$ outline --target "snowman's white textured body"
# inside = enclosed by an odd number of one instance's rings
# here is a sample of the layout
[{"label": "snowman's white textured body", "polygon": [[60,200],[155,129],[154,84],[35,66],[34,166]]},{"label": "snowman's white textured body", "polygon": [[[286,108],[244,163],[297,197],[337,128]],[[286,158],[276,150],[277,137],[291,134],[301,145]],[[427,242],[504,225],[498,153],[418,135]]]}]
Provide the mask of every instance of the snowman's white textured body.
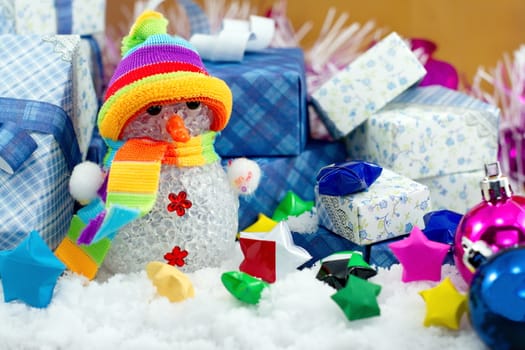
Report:
[{"label": "snowman's white textured body", "polygon": [[[181,269],[187,272],[209,266],[217,266],[228,257],[234,247],[238,220],[237,216],[238,200],[233,192],[219,161],[205,166],[182,168],[166,165],[162,167],[158,196],[154,207],[147,215],[132,222],[119,231],[113,242],[104,264],[107,269],[113,273],[128,272],[142,270],[149,261],[163,261],[165,254],[172,251],[173,247],[177,246],[188,252]],[[185,210],[185,214],[179,217],[175,212],[168,212],[167,205],[171,202],[167,199],[170,193],[176,194],[185,191],[193,206]]]},{"label": "snowman's white textured body", "polygon": [[[228,257],[234,248],[237,229],[238,199],[219,160],[210,163],[192,167],[163,164],[161,169],[156,203],[149,213],[120,229],[113,242],[104,264],[111,273],[121,273],[139,271],[150,261],[162,261],[167,253],[171,253],[174,247],[179,247],[180,252],[186,251],[187,255],[180,262],[179,268],[187,272],[210,266],[217,266]],[[168,123],[174,116],[179,119],[181,129],[191,138],[208,131],[213,114],[204,104],[192,101],[189,109],[185,102],[172,104],[153,106],[154,116],[147,111],[132,120],[123,130],[122,140],[146,137],[157,141],[172,142],[174,137],[169,131]],[[174,207],[178,203],[172,199],[184,192],[186,207],[179,203],[179,212]]]},{"label": "snowman's white textured body", "polygon": [[[145,11],[136,21],[122,43],[123,58],[116,68],[105,94],[104,102],[99,112],[98,123],[100,134],[108,143],[109,149],[104,169],[108,172],[107,192],[102,213],[88,225],[89,233],[83,232],[82,241],[92,244],[106,238],[112,241],[102,266],[113,273],[124,273],[143,270],[148,262],[168,260],[186,272],[210,266],[217,266],[234,250],[238,221],[238,199],[213,148],[214,135],[226,127],[232,111],[232,93],[225,82],[208,74],[198,53],[185,39],[166,34],[167,21],[159,12]],[[99,230],[96,225],[98,219],[103,220]]]},{"label": "snowman's white textured body", "polygon": [[[182,167],[166,164],[161,167],[157,198],[154,206],[149,213],[122,228],[116,236],[104,263],[105,268],[112,273],[124,273],[142,270],[149,261],[163,261],[165,255],[176,247],[187,253],[178,267],[187,272],[210,266],[218,266],[234,249],[238,218],[238,199],[219,160],[207,164],[191,167]],[[123,139],[146,137],[157,141],[172,142],[174,137],[168,131],[168,122],[174,115],[180,118],[190,137],[195,137],[209,130],[210,121],[213,117],[212,112],[204,104],[189,110],[185,103],[172,104],[155,106],[153,116],[146,112],[136,118],[127,125],[122,134]],[[169,199],[179,195],[184,192],[186,204],[192,203],[187,209],[179,203],[180,211],[168,209],[169,205],[176,206],[175,202]]]}]

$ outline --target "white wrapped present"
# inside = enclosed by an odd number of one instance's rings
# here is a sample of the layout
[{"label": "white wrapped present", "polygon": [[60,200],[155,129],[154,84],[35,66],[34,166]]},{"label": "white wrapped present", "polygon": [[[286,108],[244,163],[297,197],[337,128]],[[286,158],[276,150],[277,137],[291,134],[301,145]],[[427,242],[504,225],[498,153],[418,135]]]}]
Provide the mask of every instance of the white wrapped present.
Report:
[{"label": "white wrapped present", "polygon": [[73,34],[86,35],[104,32],[105,24],[105,16],[106,0],[41,0],[37,1],[31,0],[0,0],[0,34]]},{"label": "white wrapped present", "polygon": [[462,93],[439,86],[431,86],[410,89],[391,102],[379,112],[373,115],[350,135],[346,139],[349,156],[354,159],[361,159],[379,164],[405,176],[417,180],[449,174],[482,170],[485,163],[494,162],[497,157],[499,109]]},{"label": "white wrapped present", "polygon": [[471,208],[482,201],[480,186],[480,182],[485,176],[484,170],[477,170],[475,171],[456,173],[416,180],[429,188],[432,201],[433,210],[447,209],[462,214],[464,214]]},{"label": "white wrapped present", "polygon": [[324,123],[333,137],[339,138],[348,134],[371,115],[376,112],[405,90],[423,77],[427,72],[406,44],[394,31],[375,45],[321,86],[312,96],[312,102]]},{"label": "white wrapped present", "polygon": [[382,241],[409,233],[414,226],[424,228],[423,216],[431,210],[430,194],[427,187],[408,178],[384,168],[380,177],[365,191],[343,196],[320,195],[316,188],[316,206],[320,224],[333,232],[342,236],[359,245],[364,245]]}]

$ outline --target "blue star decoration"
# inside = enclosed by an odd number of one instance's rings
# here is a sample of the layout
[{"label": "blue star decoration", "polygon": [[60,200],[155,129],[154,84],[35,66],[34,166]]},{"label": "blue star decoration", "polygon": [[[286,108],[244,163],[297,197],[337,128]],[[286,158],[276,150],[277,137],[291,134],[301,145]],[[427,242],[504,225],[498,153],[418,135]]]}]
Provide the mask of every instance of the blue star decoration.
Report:
[{"label": "blue star decoration", "polygon": [[65,266],[52,252],[36,231],[32,231],[14,250],[0,252],[0,277],[1,275],[5,302],[9,302],[15,300],[19,300],[30,306],[38,308],[44,308],[48,306],[52,298],[54,288],[59,277],[65,271]]}]

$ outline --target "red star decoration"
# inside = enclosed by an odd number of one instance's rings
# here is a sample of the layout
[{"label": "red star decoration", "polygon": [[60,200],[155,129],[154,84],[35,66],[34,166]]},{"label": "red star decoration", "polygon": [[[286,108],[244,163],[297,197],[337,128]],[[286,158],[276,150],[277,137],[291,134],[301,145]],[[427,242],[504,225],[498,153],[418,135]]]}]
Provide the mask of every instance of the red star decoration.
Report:
[{"label": "red star decoration", "polygon": [[175,246],[172,250],[172,251],[165,254],[164,257],[168,264],[174,266],[176,265],[180,267],[184,266],[185,264],[184,258],[187,257],[188,253],[186,250],[181,250],[180,246]]},{"label": "red star decoration", "polygon": [[281,278],[285,275],[295,270],[311,258],[310,254],[301,247],[297,246],[293,240],[291,232],[286,222],[280,221],[271,231],[263,233],[259,232],[241,232],[239,240],[244,259],[239,266],[239,270],[252,276],[260,278],[268,283],[272,283]]},{"label": "red star decoration", "polygon": [[191,208],[192,204],[192,202],[191,201],[187,199],[187,193],[184,191],[180,191],[176,196],[174,193],[170,193],[168,197],[170,201],[166,209],[170,212],[176,211],[177,215],[181,216],[185,215],[187,209]]},{"label": "red star decoration", "polygon": [[450,247],[448,244],[441,243],[429,240],[416,225],[414,226],[408,238],[392,243],[388,245],[403,267],[402,281],[407,282],[424,280],[437,281],[441,281],[441,267]]}]

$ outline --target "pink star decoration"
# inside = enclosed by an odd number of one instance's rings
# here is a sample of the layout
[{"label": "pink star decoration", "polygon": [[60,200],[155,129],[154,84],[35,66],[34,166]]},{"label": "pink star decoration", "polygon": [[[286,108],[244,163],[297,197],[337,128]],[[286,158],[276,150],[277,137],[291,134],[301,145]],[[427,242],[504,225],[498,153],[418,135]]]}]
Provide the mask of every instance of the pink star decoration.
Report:
[{"label": "pink star decoration", "polygon": [[407,282],[424,280],[437,281],[441,281],[441,267],[444,260],[450,247],[449,245],[429,240],[417,226],[414,226],[408,238],[392,243],[388,245],[403,267],[402,281]]}]

